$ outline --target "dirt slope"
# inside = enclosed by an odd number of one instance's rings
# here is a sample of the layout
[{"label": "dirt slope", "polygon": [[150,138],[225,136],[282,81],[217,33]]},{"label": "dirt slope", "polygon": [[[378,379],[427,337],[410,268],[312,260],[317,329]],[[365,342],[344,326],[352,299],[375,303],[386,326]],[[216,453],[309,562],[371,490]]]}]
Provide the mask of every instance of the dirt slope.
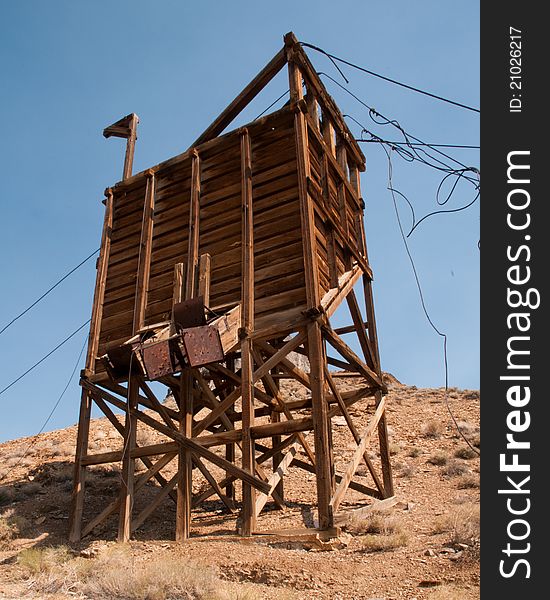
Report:
[{"label": "dirt slope", "polygon": [[[246,541],[235,536],[236,516],[225,513],[221,502],[213,501],[193,515],[193,539],[182,545],[170,541],[175,509],[170,501],[136,533],[136,540],[124,549],[130,574],[138,572],[153,557],[167,563],[186,564],[187,560],[206,568],[227,598],[282,598],[349,600],[378,599],[423,599],[470,600],[479,597],[479,459],[458,434],[448,414],[442,389],[419,389],[401,384],[391,377],[387,400],[397,504],[383,513],[349,526],[341,539],[348,545],[327,552],[300,542],[258,537]],[[23,550],[66,544],[67,520],[71,488],[71,466],[76,428],[70,428],[0,444],[0,541],[0,598],[56,598],[135,597],[118,595],[104,596],[73,580],[65,572],[63,582],[44,584],[44,576],[17,557]],[[258,520],[261,530],[310,525],[315,517],[309,507],[315,492],[313,476],[293,468],[285,480],[286,511],[277,511],[270,504]],[[465,436],[479,447],[479,392],[453,389],[449,393],[449,404]],[[91,565],[113,552],[116,524],[115,517],[71,552]],[[118,487],[117,470],[97,469],[90,478],[89,506],[105,507],[106,501],[115,497]],[[338,467],[344,465],[355,447],[345,424],[337,424],[333,435]],[[91,436],[94,452],[107,451],[117,443],[103,419],[93,421]],[[351,409],[362,427],[366,422],[365,405],[362,400]],[[361,497],[354,492],[342,508],[356,508]],[[340,378],[341,390],[360,385],[360,381]],[[289,387],[284,392],[294,396],[300,392]],[[369,486],[368,472],[358,469]],[[199,598],[208,596],[181,595],[177,598]]]}]

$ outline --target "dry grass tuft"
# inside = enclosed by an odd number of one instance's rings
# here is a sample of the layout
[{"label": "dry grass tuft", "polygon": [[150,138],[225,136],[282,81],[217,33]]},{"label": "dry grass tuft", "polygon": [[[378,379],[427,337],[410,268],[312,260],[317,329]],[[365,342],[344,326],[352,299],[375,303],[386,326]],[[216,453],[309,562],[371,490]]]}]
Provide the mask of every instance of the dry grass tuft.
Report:
[{"label": "dry grass tuft", "polygon": [[416,470],[414,466],[410,464],[403,464],[399,470],[398,472],[398,476],[402,478],[409,478],[413,476],[415,474]]},{"label": "dry grass tuft", "polygon": [[457,485],[458,489],[472,489],[479,488],[480,486],[479,476],[471,475],[463,475],[458,481]]},{"label": "dry grass tuft", "polygon": [[470,448],[466,446],[458,448],[455,452],[454,456],[461,459],[468,460],[473,459],[478,457],[478,455],[475,451]]},{"label": "dry grass tuft", "polygon": [[480,510],[478,505],[470,504],[459,505],[453,513],[444,516],[435,521],[432,531],[433,534],[450,533],[449,543],[455,545],[461,544],[466,545],[470,548],[471,554],[478,555],[479,549],[480,527]]},{"label": "dry grass tuft", "polygon": [[419,448],[415,446],[408,451],[408,456],[412,458],[415,458],[421,455],[422,454],[422,450]]},{"label": "dry grass tuft", "polygon": [[445,453],[441,452],[436,452],[436,453],[429,457],[427,460],[428,463],[437,466],[442,466],[446,465],[448,461],[448,457]]},{"label": "dry grass tuft", "polygon": [[103,552],[99,557],[91,559],[76,557],[64,546],[44,548],[35,548],[22,551],[18,558],[18,563],[27,574],[34,591],[45,594],[67,593],[96,600],[253,600],[250,590],[221,582],[213,569],[178,557],[165,556],[139,561],[133,556],[129,547],[118,545]]},{"label": "dry grass tuft", "polygon": [[427,422],[422,426],[421,431],[422,436],[426,438],[439,438],[443,434],[444,430],[442,423],[438,421],[433,420]]},{"label": "dry grass tuft", "polygon": [[[461,420],[457,422],[457,426],[460,431],[463,435],[469,439],[475,434],[479,432],[479,428],[472,424],[466,421],[461,421]],[[455,437],[460,437],[458,433],[459,432],[455,432]]]},{"label": "dry grass tuft", "polygon": [[443,470],[443,474],[450,477],[461,476],[468,472],[468,467],[463,463],[456,460],[453,460],[448,462],[448,463]]},{"label": "dry grass tuft", "polygon": [[360,520],[352,520],[349,525],[348,528],[351,533],[361,536],[361,549],[368,552],[387,551],[406,545],[408,542],[408,537],[400,519],[395,516],[382,512],[374,511],[365,518]]},{"label": "dry grass tuft", "polygon": [[24,550],[18,555],[17,562],[29,575],[48,574],[71,559],[72,555],[69,549],[65,546],[60,546],[56,547],[36,548],[29,548]]}]

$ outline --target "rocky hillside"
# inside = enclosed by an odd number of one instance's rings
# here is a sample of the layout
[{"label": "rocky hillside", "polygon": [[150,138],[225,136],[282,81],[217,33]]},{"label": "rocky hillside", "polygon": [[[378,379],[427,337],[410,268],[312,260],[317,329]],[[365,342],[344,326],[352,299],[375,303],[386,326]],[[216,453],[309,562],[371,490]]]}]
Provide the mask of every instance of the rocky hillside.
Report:
[{"label": "rocky hillside", "polygon": [[[239,599],[424,600],[472,600],[479,597],[479,458],[459,434],[449,416],[443,389],[424,389],[403,385],[389,375],[390,390],[387,400],[396,494],[396,504],[345,524],[337,543],[327,544],[299,536],[259,536],[244,540],[235,535],[236,516],[227,514],[221,502],[211,501],[193,515],[193,538],[185,545],[170,541],[175,508],[169,500],[136,534],[136,540],[123,547],[115,543],[116,517],[97,530],[78,547],[67,547],[66,537],[72,473],[71,465],[76,427],[0,444],[0,573],[0,598],[125,598],[138,600],[199,599]],[[314,494],[314,476],[293,468],[285,480],[286,508],[283,512],[268,504],[258,523],[262,530],[312,526],[315,516],[310,507]],[[479,449],[479,392],[451,389],[447,400],[461,430],[474,448]],[[102,508],[118,489],[118,468],[97,468],[89,479],[90,503]],[[92,424],[91,437],[94,453],[118,448],[119,441],[101,418]],[[338,468],[353,454],[354,446],[344,423],[335,418],[334,442]],[[361,385],[357,379],[339,378],[342,391]],[[362,426],[363,400],[351,409]],[[355,508],[362,497],[352,494],[346,499],[348,508]],[[283,391],[291,397],[301,393],[290,385]],[[357,473],[368,482],[366,469]]]}]

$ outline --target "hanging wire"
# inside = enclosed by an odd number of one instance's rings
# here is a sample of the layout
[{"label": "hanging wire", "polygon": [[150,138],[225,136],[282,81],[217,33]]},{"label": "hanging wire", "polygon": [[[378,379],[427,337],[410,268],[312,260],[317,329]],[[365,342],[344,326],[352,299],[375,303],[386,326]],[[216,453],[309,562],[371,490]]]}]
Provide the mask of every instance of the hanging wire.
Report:
[{"label": "hanging wire", "polygon": [[479,109],[441,96],[404,83],[375,72],[341,58],[329,53],[320,47],[304,42],[299,42],[303,47],[307,47],[326,55],[336,67],[344,79],[349,83],[340,69],[336,66],[335,61],[339,62],[378,78],[410,90],[444,102],[473,112],[480,113]]},{"label": "hanging wire", "polygon": [[88,341],[88,335],[86,335],[76,362],[64,388],[54,404],[50,412],[38,432],[34,435],[32,440],[27,446],[23,454],[15,464],[0,478],[0,482],[7,478],[31,451],[38,441],[38,437],[43,433],[45,429],[59,405],[70,385],[77,369],[80,363],[81,358]]}]

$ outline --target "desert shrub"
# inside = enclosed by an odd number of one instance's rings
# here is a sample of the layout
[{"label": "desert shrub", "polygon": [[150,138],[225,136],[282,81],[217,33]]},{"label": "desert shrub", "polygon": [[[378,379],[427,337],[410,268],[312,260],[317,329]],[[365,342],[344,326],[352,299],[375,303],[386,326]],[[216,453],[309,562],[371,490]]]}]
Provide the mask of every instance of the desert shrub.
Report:
[{"label": "desert shrub", "polygon": [[472,475],[463,475],[458,481],[457,485],[458,489],[470,489],[479,488],[480,484],[479,477]]},{"label": "desert shrub", "polygon": [[464,446],[457,449],[454,454],[455,457],[458,458],[466,460],[477,458],[478,454],[473,450],[466,446]]},{"label": "desert shrub", "polygon": [[412,458],[415,458],[421,455],[422,454],[422,450],[419,448],[415,446],[411,448],[408,453],[408,456]]},{"label": "desert shrub", "polygon": [[401,448],[399,444],[395,443],[390,443],[389,446],[389,451],[390,455],[394,456],[398,454],[401,450]]},{"label": "desert shrub", "polygon": [[30,574],[35,575],[41,573],[49,573],[72,558],[70,550],[65,546],[57,546],[59,547],[33,548],[24,549],[18,556],[17,561],[22,568]]},{"label": "desert shrub", "polygon": [[[466,421],[459,420],[456,424],[461,433],[466,437],[469,438],[478,432],[478,428],[474,425]],[[455,437],[459,437],[459,433],[455,433]]]},{"label": "desert shrub", "polygon": [[448,543],[455,545],[462,544],[469,546],[475,554],[479,548],[480,526],[480,513],[478,505],[468,504],[464,504],[457,507],[452,513],[442,516],[433,523],[432,534],[450,533]]},{"label": "desert shrub", "polygon": [[445,453],[441,452],[437,452],[430,456],[427,460],[428,463],[437,466],[442,466],[446,465],[448,461],[448,457]]},{"label": "desert shrub", "polygon": [[399,470],[398,472],[398,476],[404,478],[409,478],[413,476],[415,472],[415,469],[413,465],[407,464],[403,464]]},{"label": "desert shrub", "polygon": [[438,421],[433,420],[427,422],[422,426],[421,431],[422,436],[428,438],[436,438],[440,437],[443,433],[444,429],[443,425]]},{"label": "desert shrub", "polygon": [[388,551],[408,544],[408,537],[400,519],[392,515],[376,511],[374,511],[362,519],[353,519],[347,527],[353,533],[361,535],[360,545],[362,550],[367,552]]},{"label": "desert shrub", "polygon": [[452,477],[464,475],[468,471],[468,467],[463,463],[456,460],[451,460],[453,461],[449,461],[443,470],[443,474]]},{"label": "desert shrub", "polygon": [[173,557],[153,558],[137,565],[129,558],[127,550],[119,548],[98,559],[100,563],[83,585],[84,594],[100,600],[216,600],[228,597],[219,591],[222,586],[214,571],[210,568],[201,566],[191,561],[183,560]]},{"label": "desert shrub", "polygon": [[249,590],[240,586],[231,586],[220,581],[213,569],[179,557],[169,556],[147,557],[145,561],[136,561],[128,547],[118,545],[93,558],[74,557],[70,550],[64,546],[25,550],[18,556],[18,563],[27,574],[34,591],[46,594],[68,593],[72,596],[93,598],[97,600],[254,600]]}]

